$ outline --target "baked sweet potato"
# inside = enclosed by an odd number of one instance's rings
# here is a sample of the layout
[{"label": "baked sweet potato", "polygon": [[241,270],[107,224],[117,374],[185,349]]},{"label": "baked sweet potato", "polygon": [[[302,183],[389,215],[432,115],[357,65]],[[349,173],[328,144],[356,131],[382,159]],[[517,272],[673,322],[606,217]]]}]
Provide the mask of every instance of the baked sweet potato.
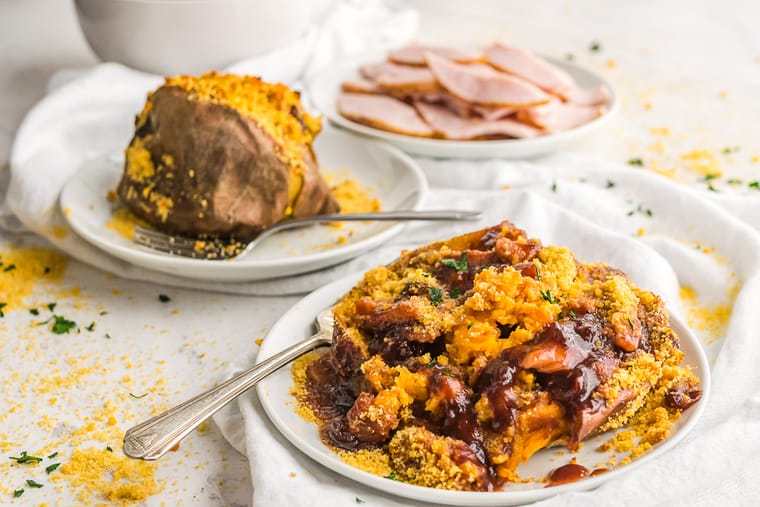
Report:
[{"label": "baked sweet potato", "polygon": [[206,235],[247,240],[284,218],[335,212],[338,207],[319,171],[311,143],[321,128],[320,121],[303,111],[297,93],[280,84],[268,84],[256,78],[210,73],[199,77],[181,76],[167,79],[164,85],[149,95],[144,110],[137,116],[135,133],[126,151],[125,171],[118,187],[119,198],[133,213],[163,232],[192,236]]}]

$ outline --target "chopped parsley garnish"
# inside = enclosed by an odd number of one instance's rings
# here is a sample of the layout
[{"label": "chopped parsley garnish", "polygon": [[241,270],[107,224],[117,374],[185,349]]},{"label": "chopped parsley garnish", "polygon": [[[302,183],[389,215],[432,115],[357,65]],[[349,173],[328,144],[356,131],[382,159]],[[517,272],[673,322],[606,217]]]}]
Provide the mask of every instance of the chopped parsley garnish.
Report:
[{"label": "chopped parsley garnish", "polygon": [[355,497],[355,503],[358,504],[363,504],[367,502],[358,497]]},{"label": "chopped parsley garnish", "polygon": [[707,190],[714,192],[718,192],[717,188],[716,188],[711,184],[713,183],[709,183],[707,187]]},{"label": "chopped parsley garnish", "polygon": [[726,183],[730,185],[739,185],[742,183],[742,179],[730,178],[726,180]]},{"label": "chopped parsley garnish", "polygon": [[111,337],[109,333],[105,333],[104,338],[109,339],[111,339]]},{"label": "chopped parsley garnish", "polygon": [[758,190],[760,190],[760,181],[756,180],[748,183],[748,187],[751,188]]},{"label": "chopped parsley garnish", "polygon": [[55,463],[48,466],[47,466],[45,470],[47,474],[49,474],[57,469],[61,464],[62,463]]},{"label": "chopped parsley garnish", "polygon": [[720,175],[718,174],[712,173],[708,173],[704,175],[704,179],[705,181],[709,181],[720,177]]},{"label": "chopped parsley garnish", "polygon": [[471,329],[474,324],[474,321],[470,320],[467,326],[468,331],[470,329]]},{"label": "chopped parsley garnish", "polygon": [[11,271],[16,269],[16,268],[15,264],[11,264],[7,266],[2,270],[5,272]]},{"label": "chopped parsley garnish", "polygon": [[452,299],[458,298],[460,294],[460,290],[457,288],[455,288],[451,290],[449,294]]},{"label": "chopped parsley garnish", "polygon": [[168,295],[164,294],[159,294],[158,298],[161,303],[166,303],[171,301],[171,299]]},{"label": "chopped parsley garnish", "polygon": [[631,158],[627,161],[628,165],[642,167],[644,166],[644,162],[641,158],[637,157],[633,158]]},{"label": "chopped parsley garnish", "polygon": [[611,180],[607,180],[606,183],[606,188],[613,188],[617,185],[616,184],[615,182]]},{"label": "chopped parsley garnish", "polygon": [[444,259],[441,261],[443,265],[454,269],[458,271],[462,271],[468,269],[468,265],[466,253],[462,251],[459,261],[451,259]]},{"label": "chopped parsley garnish", "polygon": [[729,154],[740,151],[740,147],[739,146],[736,146],[732,147],[726,147],[722,150],[723,154]]},{"label": "chopped parsley garnish", "polygon": [[589,47],[589,51],[594,52],[600,52],[602,48],[601,43],[597,40],[595,40],[590,43]]},{"label": "chopped parsley garnish", "polygon": [[630,318],[627,318],[627,321],[632,331],[635,330],[634,326]]},{"label": "chopped parsley garnish", "polygon": [[58,303],[52,302],[54,303],[48,303],[47,306],[49,310],[49,311],[53,312],[57,304]]},{"label": "chopped parsley garnish", "polygon": [[441,375],[450,377],[454,377],[455,375],[449,371],[441,371]]},{"label": "chopped parsley garnish", "polygon": [[653,213],[651,209],[649,208],[644,208],[640,203],[636,208],[635,210],[632,210],[627,213],[627,216],[632,216],[637,212],[648,217],[652,217]]},{"label": "chopped parsley garnish", "polygon": [[397,480],[397,473],[394,471],[391,472],[391,473],[385,476],[384,477],[384,478],[393,480]]},{"label": "chopped parsley garnish", "polygon": [[38,316],[39,314],[39,310],[35,308],[33,308],[29,310],[30,314],[35,315],[33,316]]},{"label": "chopped parsley garnish", "polygon": [[539,267],[538,265],[534,263],[534,264],[536,271],[536,280],[541,282],[542,276],[540,272]]},{"label": "chopped parsley garnish", "polygon": [[53,453],[47,456],[48,459],[52,459],[56,457],[58,454],[57,450],[56,452]]},{"label": "chopped parsley garnish", "polygon": [[540,291],[542,298],[551,304],[557,304],[558,300],[553,298],[551,294],[549,289],[545,290],[547,291]]},{"label": "chopped parsley garnish", "polygon": [[427,363],[426,367],[433,367],[437,365],[437,359],[433,358],[429,363]]},{"label": "chopped parsley garnish", "polygon": [[568,313],[568,315],[572,318],[576,318],[576,315],[574,311],[572,310],[571,309]]},{"label": "chopped parsley garnish", "polygon": [[28,455],[26,451],[22,451],[18,457],[9,456],[9,459],[13,460],[20,464],[27,463],[36,463],[41,462],[43,458],[35,456]]},{"label": "chopped parsley garnish", "polygon": [[3,308],[8,304],[4,302],[0,302],[0,318],[4,317],[4,315]]},{"label": "chopped parsley garnish", "polygon": [[427,278],[429,278],[431,275],[428,273],[422,273],[422,277]]},{"label": "chopped parsley garnish", "polygon": [[432,287],[428,289],[428,293],[432,306],[436,306],[443,301],[443,295],[441,289],[436,287]]},{"label": "chopped parsley garnish", "polygon": [[551,191],[555,193],[556,193],[557,189],[557,184],[554,180],[551,186]]},{"label": "chopped parsley garnish", "polygon": [[572,53],[566,53],[565,58],[569,61],[574,61],[575,59],[575,55]]},{"label": "chopped parsley garnish", "polygon": [[91,332],[94,331],[96,323],[93,321],[91,324],[85,327],[86,330]]},{"label": "chopped parsley garnish", "polygon": [[98,313],[100,314],[99,315],[103,316],[108,314],[108,312],[106,311],[102,311]]},{"label": "chopped parsley garnish", "polygon": [[77,327],[76,322],[66,319],[62,316],[54,316],[55,320],[51,328],[51,331],[56,334],[68,334],[70,330],[71,330]]},{"label": "chopped parsley garnish", "polygon": [[148,393],[147,392],[141,395],[136,395],[130,392],[129,395],[134,398],[139,399],[140,399],[148,395]]},{"label": "chopped parsley garnish", "polygon": [[23,487],[22,489],[14,490],[13,495],[14,498],[18,498],[22,496],[24,492],[24,491]]},{"label": "chopped parsley garnish", "polygon": [[111,452],[113,452],[113,450],[111,446],[106,446],[106,451]]},{"label": "chopped parsley garnish", "polygon": [[26,481],[26,484],[31,488],[42,488],[43,486],[43,484],[38,483],[35,481],[31,479],[30,479]]}]

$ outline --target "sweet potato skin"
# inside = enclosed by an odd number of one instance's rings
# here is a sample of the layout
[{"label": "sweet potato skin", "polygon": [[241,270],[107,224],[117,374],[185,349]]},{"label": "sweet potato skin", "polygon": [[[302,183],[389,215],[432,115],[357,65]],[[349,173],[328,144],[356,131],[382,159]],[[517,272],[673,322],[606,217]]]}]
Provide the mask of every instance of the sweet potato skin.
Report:
[{"label": "sweet potato skin", "polygon": [[[296,217],[335,212],[338,208],[318,170],[316,158],[310,145],[303,145],[304,170],[300,176],[302,183],[294,204],[290,206],[289,189],[292,167],[279,156],[283,151],[276,143],[252,118],[242,115],[229,106],[189,99],[185,91],[177,87],[163,86],[150,96],[151,105],[143,118],[138,117],[136,131],[129,147],[147,150],[154,168],[152,176],[145,178],[133,178],[128,171],[130,154],[129,148],[124,174],[117,189],[121,201],[136,215],[162,231],[189,236],[210,235],[224,238],[232,236],[244,240],[250,239],[282,219],[290,212]],[[165,197],[162,210],[150,195]]]}]

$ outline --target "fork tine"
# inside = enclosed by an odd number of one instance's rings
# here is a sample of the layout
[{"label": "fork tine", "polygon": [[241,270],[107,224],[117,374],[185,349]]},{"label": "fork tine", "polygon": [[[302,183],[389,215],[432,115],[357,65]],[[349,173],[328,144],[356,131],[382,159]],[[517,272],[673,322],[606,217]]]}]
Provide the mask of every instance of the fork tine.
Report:
[{"label": "fork tine", "polygon": [[165,253],[188,257],[197,257],[195,250],[195,242],[184,238],[180,241],[173,237],[163,234],[152,234],[141,228],[136,227],[132,238],[135,243],[142,246]]},{"label": "fork tine", "polygon": [[197,240],[181,236],[173,236],[165,233],[136,226],[135,229],[135,234],[140,234],[147,238],[161,242],[167,242],[176,245],[181,245],[194,246]]}]

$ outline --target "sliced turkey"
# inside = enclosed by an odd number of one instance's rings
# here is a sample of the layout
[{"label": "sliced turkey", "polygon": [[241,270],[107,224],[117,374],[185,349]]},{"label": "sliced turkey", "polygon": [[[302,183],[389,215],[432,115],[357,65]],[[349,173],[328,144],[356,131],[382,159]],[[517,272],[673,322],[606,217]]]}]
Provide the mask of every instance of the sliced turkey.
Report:
[{"label": "sliced turkey", "polygon": [[344,92],[349,92],[371,94],[382,94],[383,90],[375,82],[365,79],[359,78],[354,80],[344,81],[341,85],[341,87]]},{"label": "sliced turkey", "polygon": [[426,64],[425,53],[428,52],[449,60],[461,63],[466,63],[480,61],[483,57],[482,51],[470,50],[463,50],[454,48],[435,46],[411,45],[406,47],[390,51],[388,56],[391,61],[403,64],[425,66]]},{"label": "sliced turkey", "polygon": [[536,85],[540,88],[564,99],[568,99],[570,94],[576,89],[576,84],[572,77],[566,72],[529,51],[502,43],[496,43],[486,49],[485,54],[487,61],[495,67],[503,71],[520,77]]},{"label": "sliced turkey", "polygon": [[428,68],[405,65],[401,65],[389,62],[380,62],[380,63],[365,65],[360,68],[360,72],[364,78],[374,82],[382,88],[392,90],[435,91],[439,88],[435,78]]},{"label": "sliced turkey", "polygon": [[512,119],[507,119],[488,121],[481,119],[468,119],[458,116],[442,105],[429,104],[424,102],[415,102],[415,106],[422,117],[433,129],[438,136],[448,139],[457,140],[488,138],[528,138],[535,137],[541,134],[540,130],[531,126]]},{"label": "sliced turkey", "polygon": [[485,65],[469,65],[457,64],[431,53],[426,53],[426,59],[429,67],[435,77],[441,85],[454,95],[462,99],[478,104],[505,107],[528,107],[543,104],[550,100],[550,96],[536,86],[520,78],[497,71]]},{"label": "sliced turkey", "polygon": [[561,132],[587,123],[600,116],[603,112],[604,108],[600,106],[589,106],[580,104],[563,102],[557,98],[548,104],[522,110],[517,112],[518,119],[542,129],[549,133]]},{"label": "sliced turkey", "polygon": [[423,137],[431,137],[433,133],[432,129],[419,117],[414,107],[389,96],[352,93],[342,93],[338,99],[338,110],[345,117],[356,122],[384,130],[407,135]]}]

